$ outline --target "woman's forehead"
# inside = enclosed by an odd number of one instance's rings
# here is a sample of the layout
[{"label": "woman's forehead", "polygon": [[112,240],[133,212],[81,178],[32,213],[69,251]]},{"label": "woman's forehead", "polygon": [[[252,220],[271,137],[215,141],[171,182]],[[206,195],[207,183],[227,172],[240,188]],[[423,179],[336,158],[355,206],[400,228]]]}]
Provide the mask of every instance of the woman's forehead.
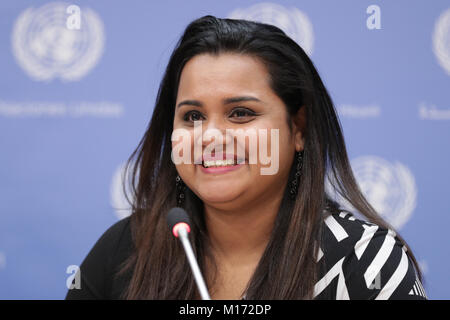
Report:
[{"label": "woman's forehead", "polygon": [[251,95],[261,98],[271,90],[269,83],[269,75],[263,63],[253,56],[231,53],[226,53],[218,55],[202,54],[194,57],[188,61],[183,69],[180,79],[178,94],[178,98],[195,98],[191,95],[196,95],[196,99],[202,96],[207,97],[211,95],[217,97]]}]

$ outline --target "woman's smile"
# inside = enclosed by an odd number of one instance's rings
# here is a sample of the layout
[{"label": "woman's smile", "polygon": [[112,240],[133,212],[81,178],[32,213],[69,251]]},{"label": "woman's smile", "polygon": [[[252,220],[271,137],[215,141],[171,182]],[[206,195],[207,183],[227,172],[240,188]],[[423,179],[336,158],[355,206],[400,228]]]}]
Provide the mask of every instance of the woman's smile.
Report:
[{"label": "woman's smile", "polygon": [[229,172],[234,171],[240,168],[245,163],[245,159],[240,158],[236,155],[231,154],[215,154],[214,156],[210,155],[204,155],[199,159],[196,160],[197,165],[203,173],[210,174],[220,174]]},{"label": "woman's smile", "polygon": [[[201,164],[202,165],[196,165],[200,168],[201,172],[208,174],[218,174],[227,173],[233,171],[235,171],[242,167],[245,164],[236,164],[235,165],[234,160],[220,160],[216,161],[209,161],[205,162],[205,165]],[[227,163],[231,162],[231,164]],[[226,162],[225,164],[223,163]]]}]

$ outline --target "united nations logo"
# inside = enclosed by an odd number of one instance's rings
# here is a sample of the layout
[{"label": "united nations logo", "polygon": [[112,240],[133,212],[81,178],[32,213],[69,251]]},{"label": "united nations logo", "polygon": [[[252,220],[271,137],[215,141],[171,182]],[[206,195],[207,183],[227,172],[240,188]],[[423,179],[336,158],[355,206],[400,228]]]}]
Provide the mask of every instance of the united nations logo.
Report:
[{"label": "united nations logo", "polygon": [[132,200],[131,193],[128,187],[128,180],[125,176],[125,164],[120,165],[114,173],[111,184],[110,191],[111,200],[111,204],[114,210],[115,214],[119,219],[123,219],[131,214],[131,206],[126,197],[124,193],[123,186],[123,181],[127,182],[126,183],[125,191],[131,201]]},{"label": "united nations logo", "polygon": [[[379,157],[371,156],[362,156],[351,161],[352,169],[358,184],[362,192],[368,201],[381,216],[396,229],[400,229],[409,219],[416,206],[417,189],[414,177],[410,170],[404,165],[398,162],[391,163]],[[327,190],[329,194],[336,197],[338,201],[346,208],[353,210],[355,209],[346,201],[330,192],[331,186],[327,179]]]},{"label": "united nations logo", "polygon": [[254,21],[274,25],[281,29],[291,38],[298,43],[309,56],[312,55],[314,42],[313,27],[307,15],[295,7],[287,8],[275,3],[260,3],[245,9],[238,8],[230,13],[228,17],[231,19],[241,19]]},{"label": "united nations logo", "polygon": [[379,214],[395,228],[399,229],[407,222],[416,206],[417,190],[414,177],[410,170],[405,166],[398,162],[392,164],[381,158],[373,156],[366,156],[357,158],[351,161],[351,166],[361,190],[369,202]]},{"label": "united nations logo", "polygon": [[433,41],[433,51],[436,56],[439,63],[450,76],[450,9],[445,10],[436,21],[432,39]]},{"label": "united nations logo", "polygon": [[12,51],[18,63],[31,78],[38,81],[49,81],[56,77],[64,81],[75,81],[80,79],[88,73],[97,63],[103,53],[104,43],[104,29],[101,20],[95,12],[88,8],[82,8],[80,16],[80,29],[69,29],[66,23],[69,16],[66,9],[71,5],[64,3],[56,2],[47,4],[36,9],[28,8],[20,14],[15,23],[12,34]]}]

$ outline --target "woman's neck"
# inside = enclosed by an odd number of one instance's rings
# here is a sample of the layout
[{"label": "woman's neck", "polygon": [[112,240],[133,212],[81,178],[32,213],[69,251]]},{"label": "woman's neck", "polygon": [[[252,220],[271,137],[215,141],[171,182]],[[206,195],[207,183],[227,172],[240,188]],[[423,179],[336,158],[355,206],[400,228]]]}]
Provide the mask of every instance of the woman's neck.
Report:
[{"label": "woman's neck", "polygon": [[215,257],[230,263],[243,264],[254,261],[259,259],[264,251],[269,241],[282,198],[283,194],[281,191],[280,194],[270,197],[261,197],[262,199],[257,201],[246,207],[240,207],[239,210],[222,210],[205,204],[205,220],[211,246]]}]

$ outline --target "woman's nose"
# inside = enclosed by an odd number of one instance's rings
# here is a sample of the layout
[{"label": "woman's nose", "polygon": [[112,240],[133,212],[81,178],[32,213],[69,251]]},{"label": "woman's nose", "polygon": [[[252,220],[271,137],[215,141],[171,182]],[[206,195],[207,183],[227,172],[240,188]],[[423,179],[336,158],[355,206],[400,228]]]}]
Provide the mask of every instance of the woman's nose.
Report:
[{"label": "woman's nose", "polygon": [[225,145],[230,144],[233,138],[230,132],[231,128],[226,125],[225,121],[219,119],[213,118],[201,122],[200,127],[194,128],[197,129],[196,136],[196,143],[204,147],[205,147],[211,143],[214,143],[214,145],[218,145],[222,144]]}]

